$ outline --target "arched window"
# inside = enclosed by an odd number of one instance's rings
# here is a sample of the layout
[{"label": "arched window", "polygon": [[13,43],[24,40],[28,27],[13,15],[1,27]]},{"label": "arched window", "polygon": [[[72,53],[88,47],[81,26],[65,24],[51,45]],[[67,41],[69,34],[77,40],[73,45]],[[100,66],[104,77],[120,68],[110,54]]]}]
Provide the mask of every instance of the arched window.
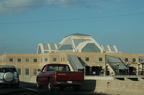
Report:
[{"label": "arched window", "polygon": [[88,44],[84,46],[86,47],[83,47],[82,52],[100,52],[100,49],[93,43],[88,43]]}]

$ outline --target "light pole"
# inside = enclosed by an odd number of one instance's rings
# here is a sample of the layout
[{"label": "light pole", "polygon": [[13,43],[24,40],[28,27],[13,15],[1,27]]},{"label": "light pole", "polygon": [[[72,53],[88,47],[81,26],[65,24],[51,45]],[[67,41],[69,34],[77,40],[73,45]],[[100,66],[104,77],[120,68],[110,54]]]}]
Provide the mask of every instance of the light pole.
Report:
[{"label": "light pole", "polygon": [[129,68],[130,63],[128,62],[126,63],[127,71],[127,75],[131,74],[130,73]]},{"label": "light pole", "polygon": [[120,75],[119,70],[119,63],[117,63],[116,66],[117,70],[117,74]]},{"label": "light pole", "polygon": [[108,75],[108,64],[106,64],[105,69],[105,75]]},{"label": "light pole", "polygon": [[141,61],[142,67],[142,75],[144,75],[144,61]]},{"label": "light pole", "polygon": [[114,63],[113,67],[114,66],[115,75],[119,75],[119,63]]},{"label": "light pole", "polygon": [[137,75],[140,75],[140,64],[142,63],[138,62],[137,65],[138,63],[138,71]]}]

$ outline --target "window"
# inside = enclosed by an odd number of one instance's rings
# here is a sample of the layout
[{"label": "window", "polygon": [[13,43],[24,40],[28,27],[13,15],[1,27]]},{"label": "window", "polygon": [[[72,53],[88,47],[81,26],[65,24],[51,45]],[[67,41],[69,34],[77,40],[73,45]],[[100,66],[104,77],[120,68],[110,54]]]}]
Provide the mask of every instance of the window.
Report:
[{"label": "window", "polygon": [[70,68],[66,65],[49,65],[48,67],[48,71],[70,71]]},{"label": "window", "polygon": [[84,52],[99,52],[102,51],[98,48],[100,47],[97,47],[95,43],[87,43],[82,49],[81,51]]},{"label": "window", "polygon": [[132,62],[136,62],[136,59],[134,58],[133,57]]},{"label": "window", "polygon": [[38,49],[38,54],[41,54],[42,53],[40,45]]},{"label": "window", "polygon": [[29,75],[29,68],[26,68],[25,71],[25,75]]},{"label": "window", "polygon": [[37,59],[34,59],[33,62],[37,62]]},{"label": "window", "polygon": [[33,69],[33,75],[37,75],[37,69]]},{"label": "window", "polygon": [[20,57],[19,59],[18,57],[17,62],[21,62],[22,61]]},{"label": "window", "polygon": [[25,59],[26,62],[30,62],[30,59],[28,58]]},{"label": "window", "polygon": [[103,61],[103,57],[102,59],[100,56],[99,61]]},{"label": "window", "polygon": [[13,62],[13,58],[9,58],[9,62]]},{"label": "window", "polygon": [[63,57],[63,61],[65,61],[65,57]]},{"label": "window", "polygon": [[15,68],[11,68],[7,67],[8,68],[0,68],[0,72],[4,72],[4,73],[8,72],[12,72],[12,73],[16,72],[16,69]]},{"label": "window", "polygon": [[21,69],[19,68],[18,67],[17,71],[20,76],[21,74]]},{"label": "window", "polygon": [[48,62],[48,58],[44,58],[44,62]]},{"label": "window", "polygon": [[125,58],[125,62],[128,62],[128,58]]},{"label": "window", "polygon": [[48,71],[47,70],[47,66],[46,65],[42,68],[42,72]]},{"label": "window", "polygon": [[44,51],[44,53],[49,53],[49,51]]},{"label": "window", "polygon": [[87,57],[86,56],[85,61],[89,61],[89,57]]},{"label": "window", "polygon": [[57,58],[53,58],[53,62],[56,62],[57,60]]},{"label": "window", "polygon": [[78,57],[79,61],[82,61],[82,58],[80,57]]},{"label": "window", "polygon": [[64,61],[66,59],[63,57],[62,56],[61,61]]}]

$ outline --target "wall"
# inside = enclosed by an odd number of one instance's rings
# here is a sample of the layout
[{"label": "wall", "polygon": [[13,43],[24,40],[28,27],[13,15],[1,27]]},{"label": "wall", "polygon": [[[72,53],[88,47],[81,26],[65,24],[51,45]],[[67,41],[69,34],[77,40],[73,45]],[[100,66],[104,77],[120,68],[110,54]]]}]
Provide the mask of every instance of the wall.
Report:
[{"label": "wall", "polygon": [[144,86],[141,84],[144,84],[144,82],[142,81],[127,81],[113,80],[97,80],[96,83],[96,87],[95,91],[97,92],[101,92],[106,93],[117,95],[143,95],[144,91],[143,88],[144,90]]},{"label": "wall", "polygon": [[[116,80],[110,79],[109,81],[109,78],[105,80],[87,79],[85,79],[85,83],[83,84],[81,89],[87,91],[92,91],[100,93],[106,93],[112,95],[143,95],[144,91],[143,88],[144,90],[144,80],[139,81],[135,81],[127,80],[126,81]],[[20,81],[35,83],[36,83],[36,76],[20,76]]]},{"label": "wall", "polygon": [[[108,55],[117,56],[121,58],[123,62],[124,61],[125,63],[125,58],[126,58],[130,59],[128,61],[133,63],[131,63],[130,67],[131,66],[137,67],[135,68],[140,71],[142,70],[142,66],[141,64],[139,68],[138,68],[139,56],[144,56],[144,54],[140,54],[124,53],[96,53],[92,52],[94,53],[86,52],[67,52],[63,53],[51,53],[35,54],[5,54],[0,56],[0,65],[13,65],[17,67],[15,68],[21,69],[21,75],[25,75],[26,69],[29,69],[30,71],[30,75],[34,75],[35,74],[35,70],[39,68],[42,68],[45,64],[52,63],[60,63],[69,64],[67,55],[75,55],[82,59],[82,61],[88,65],[89,66],[102,66],[104,70],[105,68],[106,61],[105,56]],[[17,59],[20,58],[22,59],[22,62],[18,62]],[[57,61],[55,62],[53,62],[53,58],[57,58]],[[10,62],[9,58],[13,58],[13,62]],[[136,62],[132,62],[132,60],[134,57],[136,60]],[[49,61],[45,62],[44,58],[48,58],[48,60]],[[29,60],[30,58],[30,62],[26,62],[27,57]],[[37,59],[37,62],[33,62],[33,59]],[[89,59],[89,61],[86,61],[87,56]],[[102,58],[102,61],[99,60],[99,58]]]}]

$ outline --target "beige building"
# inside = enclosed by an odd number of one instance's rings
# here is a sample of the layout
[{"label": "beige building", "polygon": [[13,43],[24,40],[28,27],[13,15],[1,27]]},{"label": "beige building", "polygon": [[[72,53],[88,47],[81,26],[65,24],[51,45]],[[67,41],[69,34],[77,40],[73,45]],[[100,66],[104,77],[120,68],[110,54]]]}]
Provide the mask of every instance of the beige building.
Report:
[{"label": "beige building", "polygon": [[39,56],[36,54],[3,54],[5,55],[1,55],[0,58],[0,65],[11,65],[16,66],[17,70],[18,71],[20,75],[36,75],[37,73],[37,68],[39,68]]},{"label": "beige building", "polygon": [[86,75],[133,75],[144,74],[143,71],[144,73],[143,66],[144,68],[143,62],[144,58],[144,54],[123,53],[120,53],[115,45],[101,45],[94,40],[90,35],[78,34],[74,34],[64,37],[64,38],[59,44],[55,44],[43,43],[38,44],[37,53],[38,54],[11,54],[7,53],[0,56],[0,65],[12,65],[16,66],[17,70],[18,71],[20,75],[36,75],[37,73],[37,69],[41,69],[45,64],[53,63],[64,64],[68,64],[71,68],[71,70],[76,71],[84,71]]},{"label": "beige building", "polygon": [[[98,53],[80,52],[66,52],[64,53],[52,53],[34,54],[5,54],[0,56],[0,65],[12,65],[16,66],[17,69],[20,75],[36,75],[37,73],[37,69],[40,68],[40,69],[46,64],[52,63],[67,64],[70,66],[71,66],[71,70],[74,70],[73,67],[72,67],[68,57],[69,55],[73,55],[77,56],[77,57],[80,61],[81,62],[85,64],[81,66],[98,67],[102,67],[101,71],[103,71],[104,72],[100,75],[103,75],[105,74],[106,66],[108,64],[106,56],[115,56],[119,57],[122,61],[122,62],[126,64],[129,63],[130,68],[131,67],[135,67],[138,73],[138,69],[140,71],[142,71],[142,64],[139,65],[138,63],[140,62],[140,56],[144,56],[144,54],[139,54],[121,53]],[[110,76],[112,72],[114,73],[110,66],[109,65]],[[93,73],[94,71],[94,70],[90,72]],[[94,75],[96,75],[95,73]],[[97,74],[99,75],[101,74]]]}]

